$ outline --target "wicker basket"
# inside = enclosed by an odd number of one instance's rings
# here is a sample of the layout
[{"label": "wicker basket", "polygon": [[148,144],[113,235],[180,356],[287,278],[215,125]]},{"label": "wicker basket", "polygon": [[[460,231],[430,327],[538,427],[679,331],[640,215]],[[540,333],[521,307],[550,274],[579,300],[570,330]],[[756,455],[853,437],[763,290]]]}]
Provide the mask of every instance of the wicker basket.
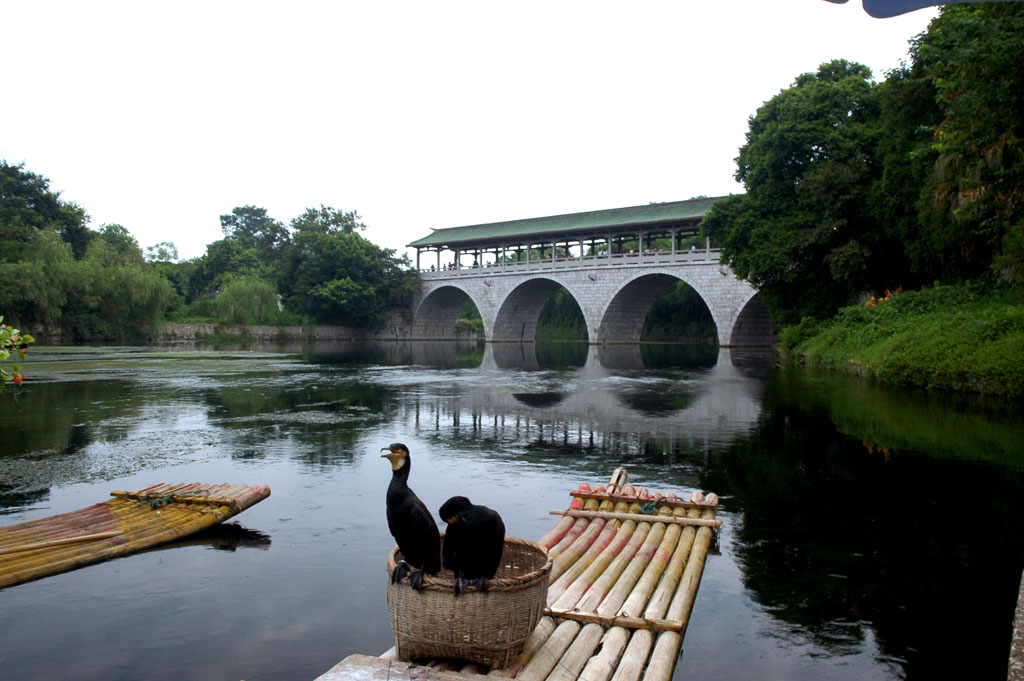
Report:
[{"label": "wicker basket", "polygon": [[[505,539],[502,564],[487,593],[480,593],[471,587],[456,598],[453,593],[454,574],[446,569],[433,577],[424,576],[422,593],[414,591],[406,578],[396,585],[388,582],[387,595],[391,625],[395,636],[398,659],[405,661],[420,658],[451,658],[471,661],[497,668],[504,668],[521,653],[527,639],[537,624],[545,607],[551,563],[544,548],[534,542],[510,537]],[[401,556],[396,546],[389,555],[387,571],[390,575]]]}]

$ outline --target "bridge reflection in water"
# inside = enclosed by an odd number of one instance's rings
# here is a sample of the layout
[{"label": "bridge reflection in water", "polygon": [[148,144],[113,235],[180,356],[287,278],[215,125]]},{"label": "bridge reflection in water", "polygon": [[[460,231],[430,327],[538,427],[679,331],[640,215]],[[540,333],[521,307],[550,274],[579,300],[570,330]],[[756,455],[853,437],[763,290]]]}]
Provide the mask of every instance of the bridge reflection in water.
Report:
[{"label": "bridge reflection in water", "polygon": [[[761,414],[764,382],[757,377],[756,367],[763,366],[766,356],[710,348],[712,361],[693,369],[655,370],[646,368],[640,345],[586,346],[586,363],[571,370],[546,371],[537,358],[537,345],[532,343],[490,343],[485,346],[477,380],[457,380],[448,391],[424,395],[410,404],[417,429],[460,433],[468,439],[486,438],[508,442],[551,442],[629,457],[645,451],[656,443],[659,450],[673,452],[679,444],[700,449],[713,445],[727,444],[750,433],[756,427]],[[421,355],[436,344],[414,344]],[[524,377],[523,372],[538,372],[537,376]]]}]

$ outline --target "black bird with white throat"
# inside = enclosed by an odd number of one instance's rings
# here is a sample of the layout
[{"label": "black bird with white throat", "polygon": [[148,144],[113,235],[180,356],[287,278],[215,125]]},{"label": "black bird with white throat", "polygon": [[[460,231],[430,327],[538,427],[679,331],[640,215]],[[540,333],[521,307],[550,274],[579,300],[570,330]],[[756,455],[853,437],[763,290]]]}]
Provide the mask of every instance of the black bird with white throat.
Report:
[{"label": "black bird with white throat", "polygon": [[456,596],[462,593],[468,584],[474,586],[478,592],[487,593],[489,586],[489,580],[494,578],[500,565],[504,546],[505,528],[499,513],[487,507],[473,504],[465,496],[455,496],[446,501],[439,511],[440,517],[448,523],[443,546],[443,563],[445,568],[454,571],[454,592]]},{"label": "black bird with white throat", "polygon": [[411,466],[408,446],[401,443],[393,443],[380,451],[388,451],[381,457],[389,459],[392,467],[392,478],[387,491],[386,502],[388,526],[400,550],[403,560],[397,564],[391,576],[392,583],[397,583],[407,575],[414,590],[421,591],[423,574],[434,575],[440,571],[440,537],[436,522],[425,505],[407,485]]}]

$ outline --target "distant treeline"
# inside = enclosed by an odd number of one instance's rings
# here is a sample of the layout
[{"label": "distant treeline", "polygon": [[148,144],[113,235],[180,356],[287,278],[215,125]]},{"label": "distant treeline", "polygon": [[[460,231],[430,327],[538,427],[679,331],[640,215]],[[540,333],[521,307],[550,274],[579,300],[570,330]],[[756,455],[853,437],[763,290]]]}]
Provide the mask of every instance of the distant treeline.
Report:
[{"label": "distant treeline", "polygon": [[365,228],[357,214],[328,207],[310,208],[286,226],[255,206],[238,207],[220,217],[223,238],[208,245],[205,255],[178,263],[175,245],[166,241],[143,250],[124,226],[109,223],[90,230],[85,208],[63,200],[49,188],[49,179],[0,159],[0,281],[0,310],[9,322],[37,331],[47,331],[68,341],[130,340],[162,320],[218,321],[244,324],[323,323],[368,327],[380,323],[389,309],[407,306],[419,283],[407,260],[366,240],[359,232]]}]

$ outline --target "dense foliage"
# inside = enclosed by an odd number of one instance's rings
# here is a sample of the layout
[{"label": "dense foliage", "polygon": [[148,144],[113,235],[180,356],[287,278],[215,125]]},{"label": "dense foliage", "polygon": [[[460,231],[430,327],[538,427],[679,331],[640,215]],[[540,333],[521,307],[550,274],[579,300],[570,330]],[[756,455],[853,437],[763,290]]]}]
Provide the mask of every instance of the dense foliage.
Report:
[{"label": "dense foliage", "polygon": [[793,324],[805,316],[824,318],[859,298],[887,288],[912,288],[938,280],[950,282],[989,278],[1020,284],[1024,273],[1024,155],[1021,145],[1024,105],[1024,5],[1016,2],[945,6],[926,32],[911,42],[910,65],[892,71],[884,82],[876,83],[867,67],[839,60],[822,65],[817,72],[799,75],[792,86],[765,103],[750,119],[746,142],[739,152],[737,175],[747,192],[716,203],[701,227],[723,251],[723,259],[759,289],[776,322]]},{"label": "dense foliage", "polygon": [[174,291],[167,279],[146,266],[142,252],[134,238],[121,225],[104,225],[96,231],[87,228],[88,216],[82,208],[60,199],[59,194],[50,190],[48,180],[17,165],[0,162],[0,277],[5,283],[0,289],[0,308],[12,323],[35,331],[62,334],[69,340],[124,340],[136,337],[144,327],[160,321],[174,298]]},{"label": "dense foliage", "polygon": [[103,225],[97,230],[89,229],[87,212],[50,190],[47,178],[0,160],[0,276],[6,284],[0,288],[0,309],[16,324],[71,341],[130,340],[146,335],[153,325],[166,318],[242,323],[328,323],[370,326],[380,323],[389,309],[406,305],[418,284],[405,259],[396,258],[393,251],[376,246],[357,233],[364,228],[355,212],[344,212],[325,206],[309,209],[286,225],[270,217],[265,209],[254,206],[237,207],[220,218],[224,238],[209,244],[205,256],[178,263],[175,244],[166,241],[146,248],[145,255],[134,237],[121,225]]},{"label": "dense foliage", "polygon": [[1002,286],[987,291],[976,285],[940,286],[886,296],[882,302],[873,301],[844,308],[831,320],[819,322],[808,319],[783,331],[780,345],[783,352],[814,365],[835,369],[854,370],[890,384],[999,394],[1017,398],[1024,395],[1024,288]]}]

